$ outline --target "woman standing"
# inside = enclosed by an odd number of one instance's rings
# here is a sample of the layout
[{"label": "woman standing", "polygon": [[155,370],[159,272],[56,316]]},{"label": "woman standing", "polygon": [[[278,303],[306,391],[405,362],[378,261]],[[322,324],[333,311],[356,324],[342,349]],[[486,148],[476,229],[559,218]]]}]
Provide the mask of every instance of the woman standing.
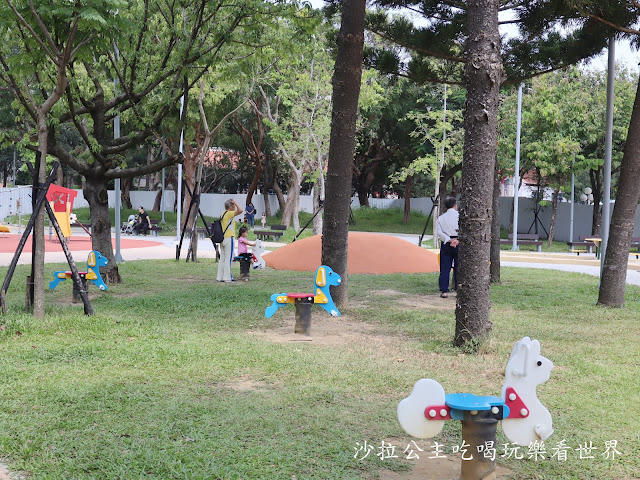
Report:
[{"label": "woman standing", "polygon": [[218,264],[217,281],[229,283],[234,281],[231,272],[231,265],[234,249],[235,226],[234,217],[242,213],[242,208],[232,199],[225,201],[225,212],[221,218],[221,225],[224,232],[224,237],[223,241],[220,245],[220,259]]},{"label": "woman standing", "polygon": [[254,219],[256,211],[255,206],[251,203],[247,204],[247,205],[245,209],[245,213],[249,227],[253,228],[254,226]]}]

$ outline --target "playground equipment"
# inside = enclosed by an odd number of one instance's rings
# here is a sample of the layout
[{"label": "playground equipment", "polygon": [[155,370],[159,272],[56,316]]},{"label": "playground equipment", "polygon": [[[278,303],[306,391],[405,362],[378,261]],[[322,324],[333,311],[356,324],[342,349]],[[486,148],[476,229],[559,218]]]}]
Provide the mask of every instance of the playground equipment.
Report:
[{"label": "playground equipment", "polygon": [[265,268],[266,264],[262,258],[262,254],[265,250],[261,240],[257,240],[254,247],[252,247],[252,253],[238,255],[234,257],[234,261],[238,261],[240,265],[241,280],[248,281],[250,277],[251,264],[254,263],[254,269],[261,268]]},{"label": "playground equipment", "polygon": [[[99,252],[94,250],[89,253],[87,261],[87,270],[84,272],[78,272],[86,292],[86,284],[87,280],[95,284],[100,290],[104,291],[108,289],[108,288],[101,276],[99,267],[108,265],[108,260]],[[56,271],[54,274],[54,280],[50,282],[49,287],[52,291],[61,282],[66,280],[72,278],[72,271]],[[74,282],[73,299],[74,303],[80,301],[79,292]]]},{"label": "playground equipment", "polygon": [[[18,262],[28,238],[35,225],[35,221],[43,206],[57,235],[70,268],[75,287],[84,305],[84,311],[87,316],[94,314],[86,290],[86,286],[81,279],[70,251],[67,245],[64,233],[58,222],[54,211],[49,203],[45,201],[49,186],[51,185],[60,166],[59,162],[54,162],[52,169],[43,185],[38,187],[38,178],[37,173],[40,167],[41,157],[40,152],[36,152],[35,167],[28,163],[26,164],[32,176],[34,185],[32,192],[32,215],[26,226],[9,267],[0,291],[0,304],[3,315],[7,315],[6,295]],[[34,256],[38,248],[37,241],[37,234],[32,237],[32,268],[31,275],[27,277],[27,292],[25,306],[25,310],[29,311],[34,301],[34,271],[35,265]]]},{"label": "playground equipment", "polygon": [[330,315],[335,317],[341,315],[334,303],[331,297],[330,286],[338,286],[341,282],[341,277],[328,266],[322,265],[316,270],[315,279],[315,293],[285,293],[275,294],[271,296],[273,304],[265,309],[265,318],[270,318],[281,307],[287,304],[295,304],[296,310],[296,316],[295,333],[309,334],[311,321],[311,308],[315,303],[327,311]]},{"label": "playground equipment", "polygon": [[553,362],[540,355],[540,342],[525,337],[515,344],[506,368],[505,379],[500,398],[491,396],[478,396],[466,393],[445,394],[443,387],[433,379],[421,379],[415,385],[410,396],[401,401],[397,408],[398,419],[403,429],[412,436],[423,439],[435,437],[442,429],[447,419],[462,420],[462,437],[474,458],[462,462],[460,480],[479,480],[487,478],[495,471],[495,456],[486,456],[487,445],[496,446],[497,422],[501,420],[504,434],[513,443],[520,445],[529,445],[546,440],[553,432],[551,414],[537,398],[536,386],[549,380]]},{"label": "playground equipment", "polygon": [[265,248],[261,240],[256,240],[255,245],[252,250],[254,264],[253,268],[255,269],[259,268],[264,269],[267,265],[261,255],[265,252]]},{"label": "playground equipment", "polygon": [[76,191],[71,189],[65,188],[55,184],[51,184],[48,188],[46,198],[54,213],[54,215],[66,239],[71,237],[70,216],[72,212],[74,200],[77,195]]}]

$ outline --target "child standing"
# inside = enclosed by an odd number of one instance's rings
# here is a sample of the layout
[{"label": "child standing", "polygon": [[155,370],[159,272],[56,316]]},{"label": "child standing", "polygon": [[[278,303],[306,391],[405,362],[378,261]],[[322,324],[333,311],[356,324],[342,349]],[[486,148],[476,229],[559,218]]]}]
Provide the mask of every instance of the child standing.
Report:
[{"label": "child standing", "polygon": [[238,236],[238,257],[243,257],[240,261],[241,279],[246,282],[249,280],[249,275],[251,264],[252,258],[252,254],[248,252],[248,246],[255,246],[255,242],[252,242],[247,239],[248,231],[248,227],[243,226],[239,229]]},{"label": "child standing", "polygon": [[266,226],[267,217],[266,216],[266,212],[264,212],[262,213],[261,222],[262,228],[265,228]]}]

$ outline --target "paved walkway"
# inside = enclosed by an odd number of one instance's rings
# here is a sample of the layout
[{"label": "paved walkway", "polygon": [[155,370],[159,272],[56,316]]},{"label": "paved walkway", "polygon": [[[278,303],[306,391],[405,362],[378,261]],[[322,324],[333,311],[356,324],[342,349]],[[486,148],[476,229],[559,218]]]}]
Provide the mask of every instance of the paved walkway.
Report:
[{"label": "paved walkway", "polygon": [[[502,251],[501,256],[501,266],[548,269],[582,273],[598,277],[600,273],[600,260],[596,259],[594,254],[583,254],[579,256],[570,254]],[[136,236],[122,235],[122,239],[132,239],[139,240],[135,248],[122,248],[121,253],[124,261],[159,259],[175,259],[177,241],[174,237],[160,236]],[[640,286],[640,260],[631,257],[628,266],[627,283]],[[214,258],[215,252],[210,239],[200,239],[198,245],[198,258]],[[44,259],[48,263],[63,263],[66,261],[63,251],[47,251]],[[387,233],[416,245],[420,235],[410,234],[393,234]],[[85,262],[89,249],[72,251],[75,262]],[[0,266],[8,266],[13,257],[13,253],[0,253]],[[190,239],[185,238],[182,248],[181,258],[186,258]],[[278,242],[263,242],[267,249],[274,249],[285,245]],[[24,252],[20,259],[19,264],[29,264],[32,256]],[[86,234],[74,233],[74,237],[86,241]],[[11,234],[17,233],[17,227],[10,226]],[[425,235],[424,242],[431,239],[431,235]],[[44,240],[48,242],[48,227]]]}]

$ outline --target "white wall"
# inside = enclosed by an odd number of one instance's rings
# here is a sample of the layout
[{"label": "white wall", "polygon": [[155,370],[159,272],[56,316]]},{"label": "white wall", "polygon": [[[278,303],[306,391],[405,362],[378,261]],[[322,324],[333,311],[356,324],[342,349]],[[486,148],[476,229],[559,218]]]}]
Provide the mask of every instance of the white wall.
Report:
[{"label": "white wall", "polygon": [[[0,221],[16,213],[16,200],[21,199],[21,213],[26,216],[31,214],[31,186],[22,186],[14,188],[0,188]],[[245,206],[246,194],[202,194],[201,207],[202,213],[208,216],[219,216],[223,212],[225,199],[234,198],[241,206]],[[582,235],[591,235],[593,205],[576,204],[574,215],[574,241]],[[569,241],[570,209],[572,205],[568,202],[561,202],[558,206],[555,239],[559,241]],[[519,198],[519,233],[533,233],[532,223],[534,218],[533,208],[534,200],[527,198]],[[152,209],[157,192],[141,191],[131,191],[130,194],[133,207],[143,206],[147,210]],[[369,198],[370,206],[379,209],[396,208],[403,209],[404,199],[383,199]],[[509,225],[510,211],[513,207],[513,199],[508,197],[500,197],[500,215],[501,225],[506,229]],[[430,212],[432,205],[431,198],[411,198],[411,209],[426,214]],[[312,197],[308,195],[300,195],[300,211],[313,213]],[[551,207],[546,207],[540,212],[539,217],[548,232],[550,224]],[[175,195],[174,190],[165,190],[165,211],[172,211]],[[252,201],[257,210],[257,218],[264,210],[264,196],[254,195]],[[80,189],[74,203],[74,207],[89,207]],[[634,236],[640,236],[640,209],[636,212]],[[269,195],[272,212],[278,211],[278,203],[275,195]],[[109,205],[113,208],[115,204],[115,196],[113,191],[108,191]],[[357,197],[353,197],[351,203],[353,209],[359,208]],[[542,238],[547,236],[539,225],[539,233]]]}]

